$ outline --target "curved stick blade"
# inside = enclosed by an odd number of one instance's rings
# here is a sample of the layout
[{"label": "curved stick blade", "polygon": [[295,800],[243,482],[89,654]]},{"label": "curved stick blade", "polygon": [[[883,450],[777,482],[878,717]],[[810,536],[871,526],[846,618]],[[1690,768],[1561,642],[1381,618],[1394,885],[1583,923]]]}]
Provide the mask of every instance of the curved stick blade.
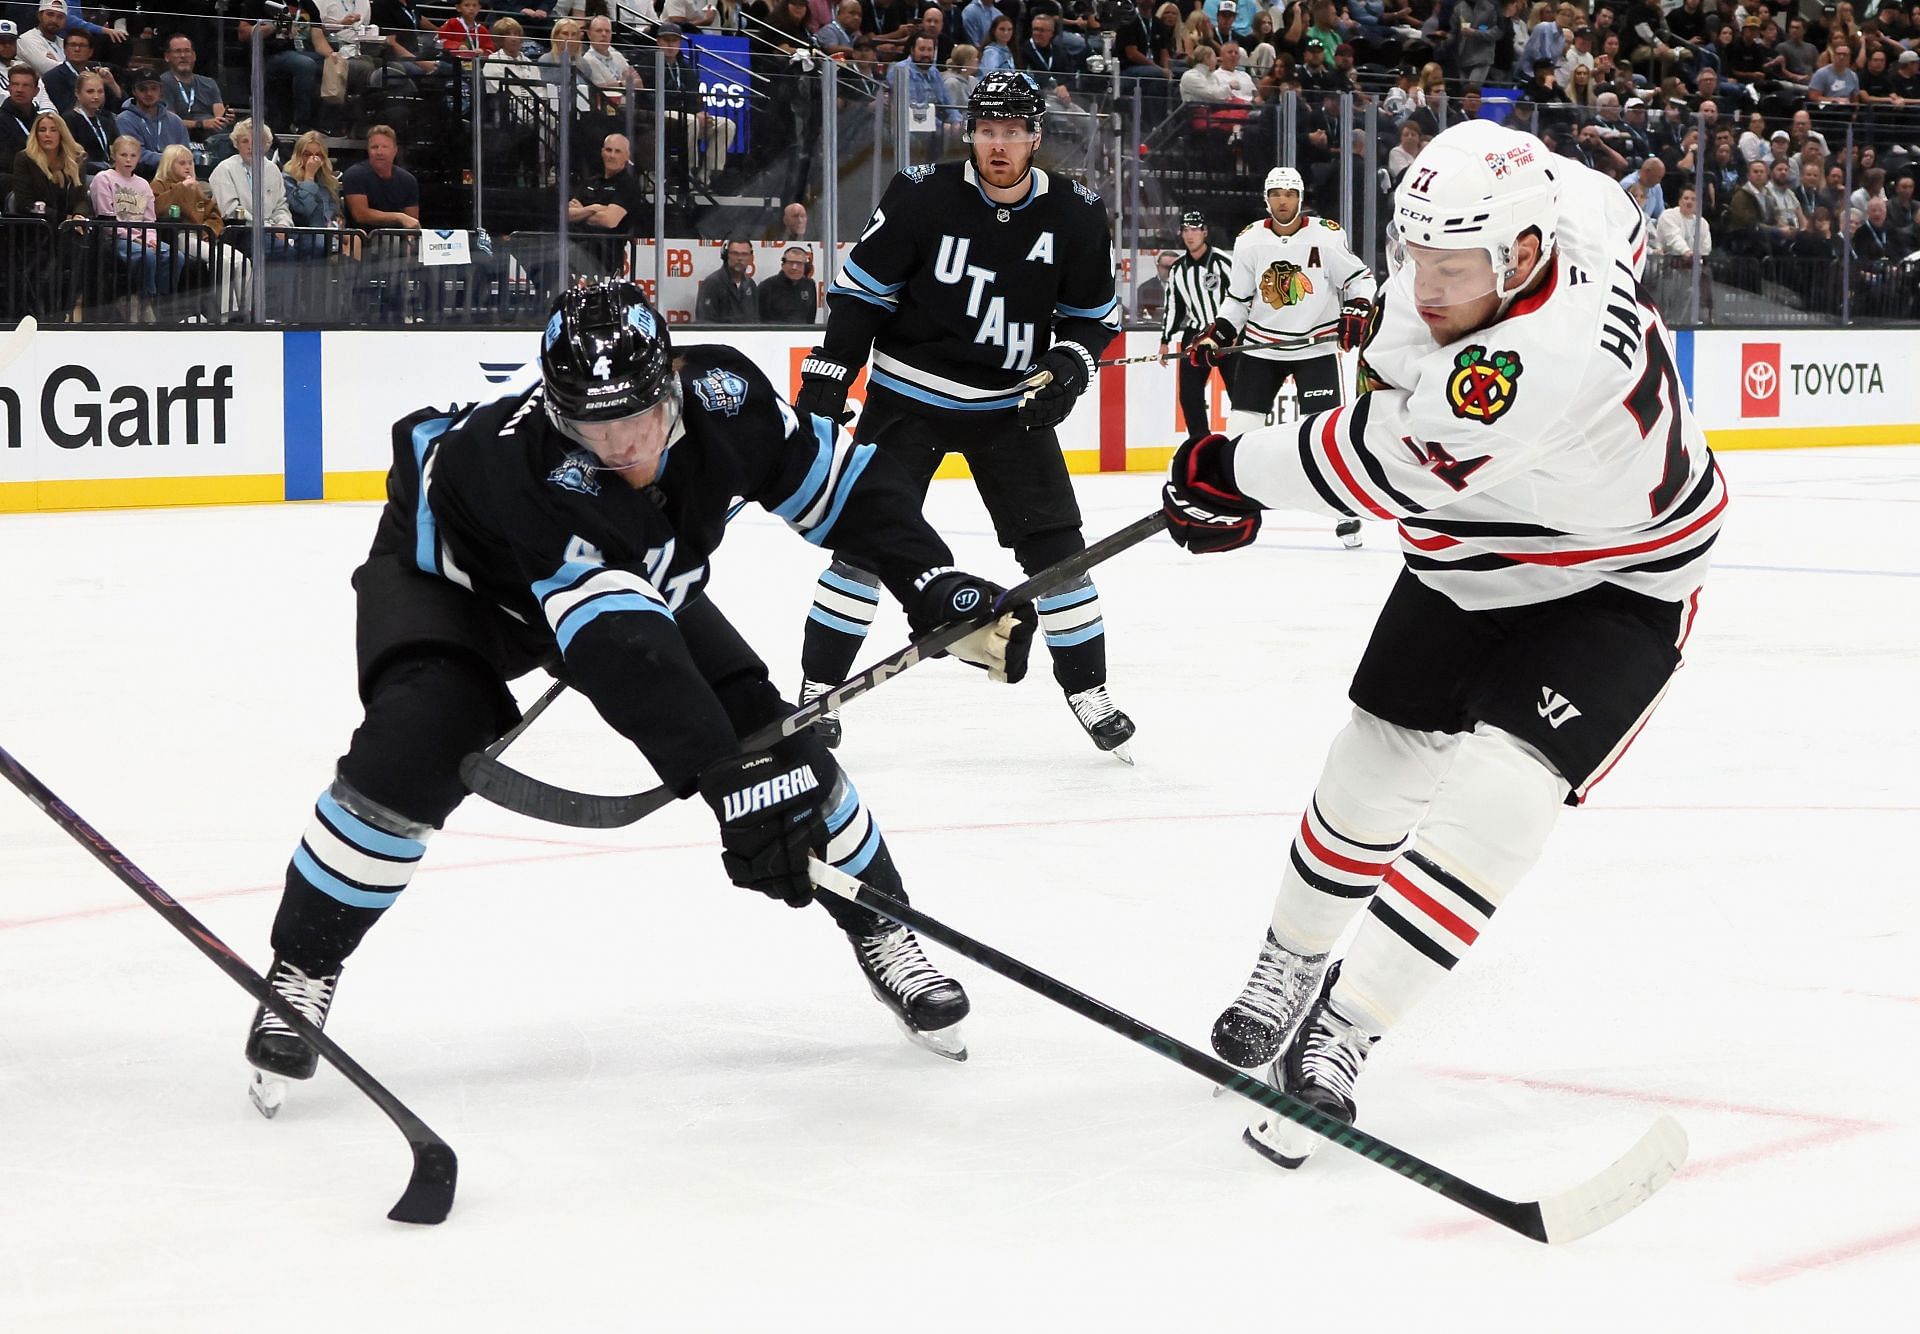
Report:
[{"label": "curved stick blade", "polygon": [[457,1161],[454,1151],[445,1141],[435,1140],[413,1142],[414,1168],[406,1190],[387,1216],[393,1221],[425,1225],[438,1224],[446,1219],[453,1204],[457,1175]]}]

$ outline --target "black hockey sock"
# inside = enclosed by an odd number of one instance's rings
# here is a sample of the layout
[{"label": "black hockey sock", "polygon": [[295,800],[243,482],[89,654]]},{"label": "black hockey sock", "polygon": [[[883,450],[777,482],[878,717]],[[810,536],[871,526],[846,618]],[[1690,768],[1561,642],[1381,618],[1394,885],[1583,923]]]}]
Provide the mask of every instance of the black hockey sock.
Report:
[{"label": "black hockey sock", "polygon": [[310,822],[288,868],[286,889],[271,934],[274,951],[311,974],[334,972],[406,886],[424,854],[431,827],[410,822],[365,797],[341,779],[320,795]]},{"label": "black hockey sock", "polygon": [[814,598],[804,630],[802,668],[805,679],[832,685],[845,680],[878,612],[880,586],[877,577],[837,559],[819,577]]},{"label": "black hockey sock", "polygon": [[1067,589],[1035,601],[1040,628],[1052,657],[1055,679],[1066,693],[1071,694],[1106,683],[1107,671],[1104,626],[1098,593],[1090,580],[1084,578]]}]

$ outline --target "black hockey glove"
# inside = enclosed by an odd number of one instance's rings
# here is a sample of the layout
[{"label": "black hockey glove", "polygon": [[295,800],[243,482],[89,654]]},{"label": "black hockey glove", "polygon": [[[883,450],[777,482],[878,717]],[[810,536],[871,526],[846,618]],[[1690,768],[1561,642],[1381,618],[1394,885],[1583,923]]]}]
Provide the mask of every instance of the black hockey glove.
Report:
[{"label": "black hockey glove", "polygon": [[855,370],[825,355],[821,348],[814,348],[803,361],[801,367],[801,388],[792,405],[804,416],[820,416],[844,426],[853,419],[853,413],[846,409],[847,394],[855,375]]},{"label": "black hockey glove", "polygon": [[1218,318],[1210,328],[1196,337],[1189,338],[1185,344],[1184,355],[1189,364],[1196,367],[1217,365],[1222,358],[1223,349],[1231,346],[1239,339],[1239,332],[1226,318]]},{"label": "black hockey glove", "polygon": [[823,851],[829,838],[822,808],[827,791],[813,764],[760,752],[732,757],[712,765],[699,775],[699,791],[713,808],[720,824],[723,864],[730,881],[800,908],[811,902],[813,890],[808,870],[808,858]]},{"label": "black hockey glove", "polygon": [[[917,596],[907,609],[912,632],[918,637],[950,622],[977,619],[990,613],[1006,590],[992,582],[959,571],[936,568],[916,579]],[[1029,604],[998,616],[945,650],[965,662],[984,669],[995,682],[1017,683],[1025,676],[1038,612]]]},{"label": "black hockey glove", "polygon": [[1362,346],[1365,340],[1373,307],[1372,302],[1365,298],[1353,298],[1342,305],[1339,320],[1338,343],[1341,350],[1349,351]]},{"label": "black hockey glove", "polygon": [[1261,505],[1239,491],[1233,479],[1233,454],[1238,442],[1215,433],[1181,446],[1172,459],[1169,479],[1163,489],[1163,511],[1169,531],[1176,543],[1197,554],[1229,551],[1252,543],[1261,527]]},{"label": "black hockey glove", "polygon": [[1030,429],[1050,428],[1066,420],[1074,403],[1090,384],[1096,367],[1093,356],[1079,343],[1064,341],[1054,345],[1038,359],[1035,371],[1048,371],[1048,381],[1027,395],[1018,410],[1019,424]]}]

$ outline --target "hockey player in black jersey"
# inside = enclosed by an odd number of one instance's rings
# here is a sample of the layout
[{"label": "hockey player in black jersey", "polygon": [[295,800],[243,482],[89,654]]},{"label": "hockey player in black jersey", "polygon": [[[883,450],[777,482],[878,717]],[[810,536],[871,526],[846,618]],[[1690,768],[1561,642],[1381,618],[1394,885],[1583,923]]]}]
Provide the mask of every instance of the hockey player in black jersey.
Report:
[{"label": "hockey player in black jersey", "polygon": [[[1079,510],[1054,429],[1092,382],[1097,360],[1120,328],[1106,210],[1092,190],[1032,166],[1045,106],[1040,92],[1023,73],[997,70],[978,81],[967,107],[968,162],[909,167],[895,178],[829,290],[826,340],[805,359],[796,408],[831,422],[845,420],[848,389],[861,368],[868,365],[867,399],[854,435],[903,464],[921,497],[946,453],[963,454],[1000,540],[1030,574],[1085,548]],[[1096,589],[1084,578],[1036,603],[1057,679],[1079,721],[1099,748],[1125,758],[1134,725],[1108,698],[1104,627]],[[822,576],[804,633],[802,700],[814,699],[846,677],[878,607],[878,572],[838,546]],[[830,714],[820,726],[832,745],[839,740],[839,720]]]},{"label": "hockey player in black jersey", "polygon": [[[728,878],[798,908],[811,900],[808,857],[816,855],[898,897],[903,891],[886,844],[851,783],[816,737],[801,734],[763,752],[741,753],[738,739],[789,713],[763,663],[703,592],[732,500],[740,496],[777,514],[808,540],[848,549],[900,599],[920,632],[1003,590],[952,568],[949,549],[918,513],[918,493],[902,470],[826,422],[798,417],[755,366],[728,346],[671,347],[667,325],[633,284],[610,282],[564,294],[542,335],[540,387],[460,411],[421,410],[395,424],[387,500],[369,556],[356,573],[358,676],[365,714],[292,859],[272,935],[271,985],[318,1025],[324,1022],[344,962],[408,883],[431,837],[465,795],[457,764],[518,719],[506,682],[541,666],[578,688],[681,797],[699,793],[715,810]],[[917,1042],[960,1060],[957,1024],[969,1010],[964,990],[929,964],[912,933],[831,897],[822,904],[846,932],[869,985]],[[313,1074],[315,1051],[262,1007],[246,1041],[257,1106],[270,1117],[292,1080]],[[1031,609],[1002,617],[950,650],[1002,680],[1022,677],[1036,619]]]}]

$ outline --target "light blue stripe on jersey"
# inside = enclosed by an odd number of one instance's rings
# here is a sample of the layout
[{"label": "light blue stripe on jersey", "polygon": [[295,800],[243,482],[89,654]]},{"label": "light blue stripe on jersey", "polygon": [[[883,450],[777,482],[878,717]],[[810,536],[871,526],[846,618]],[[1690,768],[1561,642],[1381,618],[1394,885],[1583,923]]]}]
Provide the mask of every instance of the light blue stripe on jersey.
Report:
[{"label": "light blue stripe on jersey", "polygon": [[1118,309],[1117,298],[1097,308],[1077,308],[1060,303],[1056,304],[1056,314],[1063,316],[1094,319],[1106,322]]},{"label": "light blue stripe on jersey", "polygon": [[805,534],[805,539],[816,546],[824,544],[847,502],[861,475],[876,451],[874,445],[864,444],[854,447],[842,471],[829,512],[813,530]]},{"label": "light blue stripe on jersey", "polygon": [[346,905],[363,908],[385,908],[391,906],[401,891],[397,890],[382,892],[371,891],[341,879],[321,866],[304,845],[297,849],[292,859],[294,866],[305,879],[318,890]]},{"label": "light blue stripe on jersey", "polygon": [[820,573],[819,582],[837,591],[863,601],[878,603],[879,599],[878,586],[865,584],[837,575],[830,569]]},{"label": "light blue stripe on jersey", "polygon": [[375,828],[344,808],[328,791],[321,794],[316,804],[325,821],[346,841],[366,852],[385,857],[418,862],[424,857],[426,846],[424,842],[400,837]]},{"label": "light blue stripe on jersey", "polygon": [[530,586],[535,599],[543,602],[549,594],[571,587],[595,571],[606,567],[600,562],[586,562],[570,561],[562,565],[553,575]]},{"label": "light blue stripe on jersey", "polygon": [[636,592],[603,595],[582,603],[568,611],[556,629],[556,640],[563,654],[567,651],[573,638],[589,623],[599,616],[610,612],[649,611],[673,620],[672,614],[665,605],[654,599]]},{"label": "light blue stripe on jersey", "polygon": [[842,261],[842,273],[874,294],[885,296],[898,292],[905,286],[905,281],[889,285],[881,282],[868,273],[849,257]]},{"label": "light blue stripe on jersey", "polygon": [[828,287],[828,296],[851,296],[890,312],[896,311],[898,307],[896,302],[877,297],[860,288],[835,282]]},{"label": "light blue stripe on jersey", "polygon": [[1065,632],[1044,634],[1045,642],[1050,647],[1071,647],[1085,642],[1104,633],[1103,619],[1097,619],[1087,625]]},{"label": "light blue stripe on jersey", "polygon": [[876,368],[870,368],[869,375],[872,382],[899,394],[943,408],[966,411],[997,410],[1019,406],[1025,391],[1018,391],[1006,396],[977,400],[964,400],[937,393],[894,376]]},{"label": "light blue stripe on jersey", "polygon": [[836,429],[833,423],[816,415],[810,418],[818,444],[816,456],[800,486],[787,498],[771,508],[772,513],[790,523],[795,523],[800,515],[810,508],[831,468],[836,438]]},{"label": "light blue stripe on jersey", "polygon": [[1089,583],[1062,594],[1037,599],[1034,605],[1037,613],[1046,614],[1064,610],[1091,600],[1098,596],[1097,589]]},{"label": "light blue stripe on jersey", "polygon": [[808,619],[842,633],[864,638],[870,630],[870,626],[849,620],[824,610],[816,605],[810,609]]},{"label": "light blue stripe on jersey", "polygon": [[859,794],[850,782],[844,782],[845,793],[842,799],[826,817],[827,826],[830,837],[837,834],[846,827],[858,810],[860,802]]},{"label": "light blue stripe on jersey", "polygon": [[450,426],[453,418],[436,418],[419,424],[413,431],[412,439],[417,481],[416,526],[416,566],[425,573],[439,574],[437,528],[429,505],[425,473],[425,461],[431,446]]}]

